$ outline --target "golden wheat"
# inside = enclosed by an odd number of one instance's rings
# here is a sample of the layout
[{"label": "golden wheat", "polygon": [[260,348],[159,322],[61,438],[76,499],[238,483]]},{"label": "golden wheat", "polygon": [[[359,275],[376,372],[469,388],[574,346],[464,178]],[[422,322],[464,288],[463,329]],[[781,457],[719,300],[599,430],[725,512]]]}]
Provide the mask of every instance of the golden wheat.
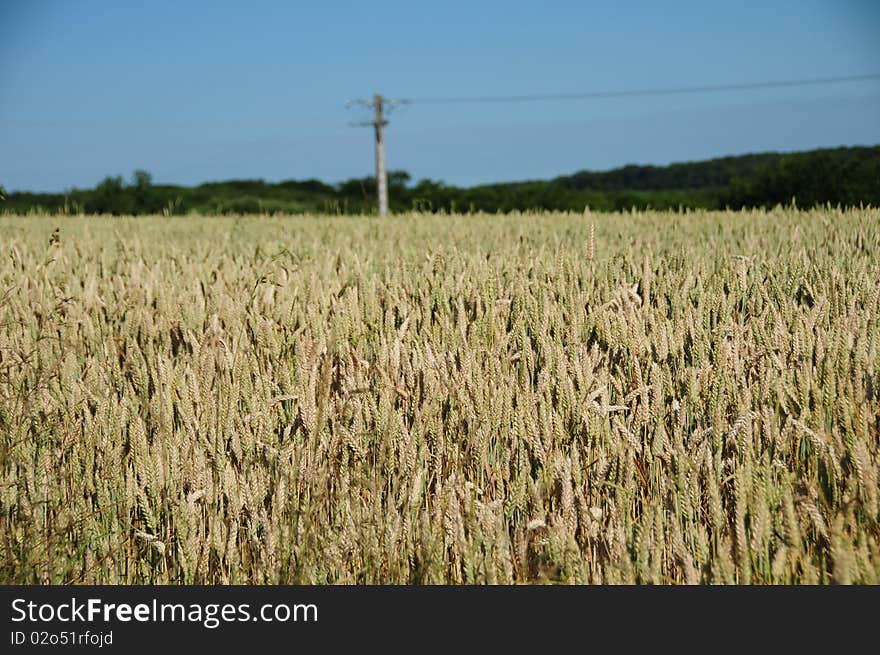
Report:
[{"label": "golden wheat", "polygon": [[766,212],[578,214],[361,217],[2,217],[0,279],[0,583],[29,583],[880,583],[880,249],[880,214],[875,210],[776,210]]}]

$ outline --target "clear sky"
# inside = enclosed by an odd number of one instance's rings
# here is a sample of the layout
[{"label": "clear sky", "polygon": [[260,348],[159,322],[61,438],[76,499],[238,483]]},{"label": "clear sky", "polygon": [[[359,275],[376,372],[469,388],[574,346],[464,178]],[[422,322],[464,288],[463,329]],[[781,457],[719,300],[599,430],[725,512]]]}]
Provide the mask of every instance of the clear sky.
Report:
[{"label": "clear sky", "polygon": [[[245,2],[0,0],[0,183],[9,190],[53,191],[94,185],[109,173],[129,176],[136,167],[151,171],[156,182],[187,184],[234,178],[339,180],[373,174],[372,132],[347,124],[365,118],[365,112],[344,108],[345,101],[379,92],[394,98],[589,92],[802,79],[880,73],[880,3],[876,0],[607,1],[393,2]],[[659,164],[749,152],[880,143],[880,79],[839,85],[641,98],[486,104],[410,104],[393,113],[387,135],[388,167],[456,184],[553,177],[583,169],[605,169],[629,163]]]}]

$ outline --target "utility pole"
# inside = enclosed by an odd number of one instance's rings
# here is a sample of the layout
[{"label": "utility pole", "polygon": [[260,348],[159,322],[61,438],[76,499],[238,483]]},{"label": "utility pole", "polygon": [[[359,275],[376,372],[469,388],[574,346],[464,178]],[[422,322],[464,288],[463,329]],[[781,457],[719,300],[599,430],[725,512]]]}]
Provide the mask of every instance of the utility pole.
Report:
[{"label": "utility pole", "polygon": [[375,130],[375,151],[378,216],[386,216],[388,212],[387,173],[385,162],[385,154],[384,127],[387,123],[383,115],[383,108],[384,100],[380,94],[375,94],[373,102],[375,113],[375,118],[374,122]]},{"label": "utility pole", "polygon": [[389,114],[394,107],[407,101],[390,100],[385,98],[380,94],[375,94],[372,100],[353,100],[346,103],[347,108],[353,105],[363,106],[373,111],[373,120],[351,124],[357,126],[373,126],[375,133],[375,157],[377,196],[377,207],[379,216],[386,216],[388,212],[388,186],[386,165],[384,129],[388,122],[385,117],[386,109]]}]

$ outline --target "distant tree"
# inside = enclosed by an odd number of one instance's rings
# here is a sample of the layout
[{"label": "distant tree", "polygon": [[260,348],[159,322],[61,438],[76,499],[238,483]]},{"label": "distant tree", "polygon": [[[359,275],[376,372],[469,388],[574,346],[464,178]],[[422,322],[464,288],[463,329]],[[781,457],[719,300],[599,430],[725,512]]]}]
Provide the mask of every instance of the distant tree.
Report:
[{"label": "distant tree", "polygon": [[132,197],[126,193],[123,178],[119,176],[107,176],[93,191],[86,206],[88,213],[129,214],[134,212],[134,203]]},{"label": "distant tree", "polygon": [[158,202],[153,191],[151,174],[142,169],[138,169],[133,172],[131,194],[132,192],[134,203],[134,213],[143,214],[159,212]]},{"label": "distant tree", "polygon": [[388,172],[388,183],[390,188],[402,188],[407,186],[411,179],[411,177],[409,173],[405,171],[396,170]]},{"label": "distant tree", "polygon": [[135,188],[140,190],[149,189],[152,185],[152,177],[150,173],[142,169],[138,169],[134,171],[132,178],[132,184]]}]

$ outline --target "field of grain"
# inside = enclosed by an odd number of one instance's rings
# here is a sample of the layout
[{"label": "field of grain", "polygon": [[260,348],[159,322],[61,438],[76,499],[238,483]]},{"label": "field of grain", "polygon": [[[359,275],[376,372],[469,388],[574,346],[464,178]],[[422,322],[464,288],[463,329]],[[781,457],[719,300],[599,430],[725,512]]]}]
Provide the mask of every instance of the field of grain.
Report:
[{"label": "field of grain", "polygon": [[0,217],[0,583],[880,583],[880,211],[778,209],[766,212],[352,217]]}]

